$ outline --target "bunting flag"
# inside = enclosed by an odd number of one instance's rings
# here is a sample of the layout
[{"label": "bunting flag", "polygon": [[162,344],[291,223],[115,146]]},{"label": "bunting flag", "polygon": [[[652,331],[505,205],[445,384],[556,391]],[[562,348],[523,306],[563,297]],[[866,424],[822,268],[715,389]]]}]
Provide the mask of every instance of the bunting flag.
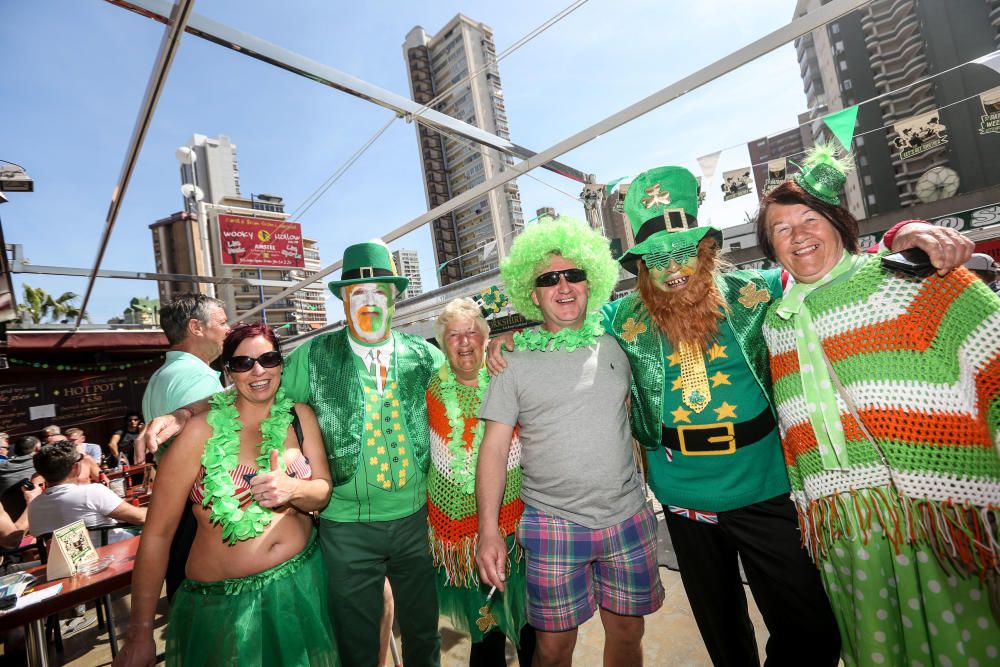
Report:
[{"label": "bunting flag", "polygon": [[971,61],[973,63],[984,65],[994,70],[995,72],[1000,73],[1000,50],[998,50]]},{"label": "bunting flag", "polygon": [[763,194],[766,195],[784,182],[787,178],[787,161],[785,157],[767,161],[767,176],[763,188]]},{"label": "bunting flag", "polygon": [[847,152],[851,152],[852,141],[858,113],[859,105],[855,105],[827,115],[822,118],[822,119],[836,137]]},{"label": "bunting flag", "polygon": [[700,157],[697,160],[703,174],[706,186],[712,180],[721,155],[721,151],[716,151],[716,152]]},{"label": "bunting flag", "polygon": [[624,176],[615,179],[609,182],[606,186],[606,194],[611,194],[616,186],[620,183],[627,180],[631,178],[630,176]]},{"label": "bunting flag", "polygon": [[497,244],[496,240],[492,240],[487,243],[483,246],[483,260],[487,259],[487,258],[496,253]]},{"label": "bunting flag", "polygon": [[922,154],[939,147],[947,143],[946,126],[941,123],[939,110],[934,110],[929,112],[900,121],[892,126],[897,136],[893,139],[893,145],[898,148],[900,158],[906,159]]},{"label": "bunting flag", "polygon": [[750,166],[740,169],[723,172],[723,181],[721,185],[724,202],[738,197],[750,194],[751,172]]},{"label": "bunting flag", "polygon": [[981,117],[981,125],[979,129],[979,134],[984,135],[990,133],[1000,133],[1000,85],[984,92],[979,95],[983,110],[983,114]]}]

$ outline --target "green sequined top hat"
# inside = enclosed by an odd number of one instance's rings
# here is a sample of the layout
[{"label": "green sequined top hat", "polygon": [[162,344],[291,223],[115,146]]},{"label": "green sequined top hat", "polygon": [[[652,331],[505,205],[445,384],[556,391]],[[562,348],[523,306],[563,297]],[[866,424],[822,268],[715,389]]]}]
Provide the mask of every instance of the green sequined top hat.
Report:
[{"label": "green sequined top hat", "polygon": [[712,234],[721,245],[722,233],[715,227],[697,227],[698,199],[698,181],[688,169],[676,166],[665,166],[651,169],[639,174],[630,184],[624,203],[624,210],[633,229],[636,245],[627,251],[619,260],[623,267],[634,275],[638,273],[638,260],[649,253],[670,253],[678,249],[698,244],[706,235]]},{"label": "green sequined top hat", "polygon": [[846,183],[846,172],[853,168],[850,158],[838,158],[836,147],[832,144],[817,144],[807,152],[804,163],[799,172],[792,176],[793,180],[811,195],[831,205],[840,206],[839,196]]},{"label": "green sequined top hat", "polygon": [[400,293],[408,287],[409,279],[403,276],[399,276],[387,246],[377,240],[363,243],[355,244],[345,248],[340,279],[329,282],[328,287],[337,298],[342,298],[340,290],[344,286],[362,283],[392,283]]}]

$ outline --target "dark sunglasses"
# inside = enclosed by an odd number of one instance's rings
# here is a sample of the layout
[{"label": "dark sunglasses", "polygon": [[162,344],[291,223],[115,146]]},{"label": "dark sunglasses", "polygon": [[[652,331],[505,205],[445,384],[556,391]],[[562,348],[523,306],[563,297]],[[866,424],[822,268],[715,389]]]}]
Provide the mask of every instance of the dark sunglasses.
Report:
[{"label": "dark sunglasses", "polygon": [[262,368],[273,368],[283,364],[283,359],[281,353],[273,350],[265,353],[256,358],[247,356],[233,356],[226,365],[230,372],[241,373],[249,371],[253,368],[255,363],[259,363]]},{"label": "dark sunglasses", "polygon": [[577,268],[571,268],[562,270],[543,273],[536,277],[535,282],[535,287],[548,287],[557,285],[560,281],[560,277],[564,277],[570,283],[579,283],[587,280],[587,275],[585,270]]}]

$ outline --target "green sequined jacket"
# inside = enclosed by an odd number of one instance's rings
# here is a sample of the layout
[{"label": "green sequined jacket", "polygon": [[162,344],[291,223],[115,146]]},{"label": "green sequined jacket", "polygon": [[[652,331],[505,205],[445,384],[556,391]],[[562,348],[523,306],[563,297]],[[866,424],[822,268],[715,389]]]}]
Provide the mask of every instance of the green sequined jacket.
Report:
[{"label": "green sequined jacket", "polygon": [[[664,391],[664,358],[673,351],[656,326],[637,291],[604,306],[605,326],[617,340],[629,358],[633,376],[631,391],[631,416],[633,436],[646,448],[652,450],[661,447]],[[722,325],[731,327],[750,370],[767,397],[771,397],[771,384],[767,352],[761,332],[761,326],[771,301],[781,295],[780,270],[742,270],[719,274],[717,283],[730,310]]]}]

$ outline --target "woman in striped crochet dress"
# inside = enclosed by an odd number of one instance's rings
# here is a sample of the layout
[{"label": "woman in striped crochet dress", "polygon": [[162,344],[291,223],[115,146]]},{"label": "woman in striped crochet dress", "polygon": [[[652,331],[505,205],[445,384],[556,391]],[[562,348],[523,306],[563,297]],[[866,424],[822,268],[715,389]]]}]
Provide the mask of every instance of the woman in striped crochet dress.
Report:
[{"label": "woman in striped crochet dress", "polygon": [[430,540],[436,571],[440,612],[449,617],[455,628],[471,635],[470,666],[506,666],[505,651],[507,637],[518,647],[519,662],[524,667],[531,665],[534,646],[534,632],[526,623],[524,562],[513,536],[522,513],[520,447],[515,433],[508,460],[507,479],[500,516],[500,526],[508,545],[508,574],[505,592],[496,591],[488,600],[489,589],[481,584],[476,565],[478,516],[475,492],[475,475],[479,449],[484,429],[477,416],[490,377],[483,364],[489,329],[475,302],[466,297],[448,303],[435,323],[436,338],[448,360],[432,379],[426,395],[431,438],[430,446],[432,461],[428,476],[428,500]]},{"label": "woman in striped crochet dress", "polygon": [[796,281],[768,313],[764,326],[785,456],[805,545],[819,567],[841,631],[846,665],[996,665],[1000,655],[1000,563],[1000,454],[1000,299],[963,267],[941,276],[913,277],[882,267],[881,256],[859,253],[857,221],[838,203],[845,167],[825,148],[807,158],[803,171],[764,197],[757,220],[757,239],[768,258],[778,261]]}]

